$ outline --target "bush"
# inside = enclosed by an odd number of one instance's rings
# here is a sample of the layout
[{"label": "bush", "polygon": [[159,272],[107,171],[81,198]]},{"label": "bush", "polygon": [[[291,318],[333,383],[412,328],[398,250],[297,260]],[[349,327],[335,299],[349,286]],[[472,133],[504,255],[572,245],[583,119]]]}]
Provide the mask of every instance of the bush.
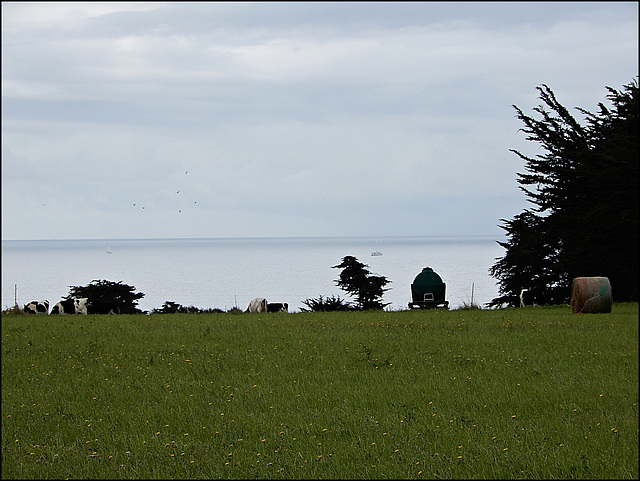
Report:
[{"label": "bush", "polygon": [[152,309],[151,314],[162,314],[185,313],[223,313],[224,311],[220,309],[214,308],[201,309],[197,307],[193,306],[186,307],[172,301],[166,301],[160,309],[156,308]]},{"label": "bush", "polygon": [[324,298],[321,294],[318,299],[310,298],[307,299],[302,303],[307,306],[307,309],[301,308],[302,311],[307,312],[319,312],[342,311],[354,310],[354,308],[347,302],[338,296],[333,296]]},{"label": "bush", "polygon": [[2,310],[2,315],[25,315],[25,313],[17,304],[12,307]]}]

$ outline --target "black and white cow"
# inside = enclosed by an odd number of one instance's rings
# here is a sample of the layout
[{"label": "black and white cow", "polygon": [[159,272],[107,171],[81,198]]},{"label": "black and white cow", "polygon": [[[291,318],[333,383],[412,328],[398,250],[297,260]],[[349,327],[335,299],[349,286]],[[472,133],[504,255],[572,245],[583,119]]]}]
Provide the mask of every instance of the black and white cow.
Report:
[{"label": "black and white cow", "polygon": [[72,314],[87,315],[87,308],[89,305],[88,298],[82,298],[78,299],[64,299],[56,304],[51,310],[51,314]]},{"label": "black and white cow", "polygon": [[48,314],[49,304],[48,299],[43,301],[32,301],[25,305],[23,309],[25,313],[30,314]]},{"label": "black and white cow", "polygon": [[253,313],[258,312],[267,312],[267,308],[268,304],[266,299],[264,298],[255,298],[250,302],[248,307],[246,311],[244,312],[249,312]]},{"label": "black and white cow", "polygon": [[288,304],[286,303],[268,303],[267,306],[267,312],[288,312]]},{"label": "black and white cow", "polygon": [[522,289],[520,295],[520,307],[524,307],[528,305],[536,305],[536,296],[535,294],[532,290],[528,289]]}]

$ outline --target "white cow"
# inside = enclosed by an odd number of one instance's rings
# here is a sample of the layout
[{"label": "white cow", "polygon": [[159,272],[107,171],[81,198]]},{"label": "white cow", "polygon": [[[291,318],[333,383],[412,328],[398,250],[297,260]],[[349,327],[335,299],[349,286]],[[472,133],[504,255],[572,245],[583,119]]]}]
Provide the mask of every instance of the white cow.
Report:
[{"label": "white cow", "polygon": [[88,302],[88,298],[81,298],[79,299],[65,299],[57,303],[51,310],[51,314],[71,314],[88,315],[87,308],[89,304]]},{"label": "white cow", "polygon": [[264,298],[255,298],[250,302],[246,312],[253,312],[251,313],[260,312],[267,312],[267,308],[268,304],[266,299]]},{"label": "white cow", "polygon": [[49,304],[48,300],[43,301],[32,301],[23,307],[23,311],[28,314],[48,314]]}]

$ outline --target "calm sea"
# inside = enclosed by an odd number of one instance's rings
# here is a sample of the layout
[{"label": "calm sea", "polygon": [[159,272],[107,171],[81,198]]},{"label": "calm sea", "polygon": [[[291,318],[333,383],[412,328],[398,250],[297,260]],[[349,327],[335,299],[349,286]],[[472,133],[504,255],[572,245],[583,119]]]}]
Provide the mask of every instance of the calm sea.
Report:
[{"label": "calm sea", "polygon": [[[472,302],[482,305],[499,295],[495,280],[489,276],[488,270],[505,252],[492,237],[390,237],[386,238],[265,238],[197,239],[71,240],[2,241],[2,309],[15,305],[16,300],[21,307],[29,301],[46,299],[53,303],[68,295],[70,286],[84,286],[97,279],[124,283],[145,294],[138,304],[139,308],[146,311],[161,307],[165,301],[174,301],[184,306],[229,309],[235,306],[245,310],[253,297],[265,297],[270,302],[288,302],[291,311],[300,311],[305,299],[336,295],[350,300],[349,296],[334,285],[341,271],[331,267],[339,264],[343,256],[352,255],[368,266],[373,274],[384,276],[391,281],[383,298],[390,310],[406,309],[411,297],[410,285],[424,267],[432,267],[447,285],[446,298],[453,309]],[[371,256],[373,251],[379,251],[383,255]]]}]

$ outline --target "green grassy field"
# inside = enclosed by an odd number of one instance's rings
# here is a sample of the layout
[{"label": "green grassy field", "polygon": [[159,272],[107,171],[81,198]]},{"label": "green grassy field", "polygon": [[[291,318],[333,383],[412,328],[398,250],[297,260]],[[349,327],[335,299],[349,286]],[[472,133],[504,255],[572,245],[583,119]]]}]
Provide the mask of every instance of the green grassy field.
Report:
[{"label": "green grassy field", "polygon": [[611,314],[572,315],[569,306],[484,310],[269,314],[196,314],[99,316],[2,316],[2,478],[582,478],[638,478],[638,304],[614,304]]}]

